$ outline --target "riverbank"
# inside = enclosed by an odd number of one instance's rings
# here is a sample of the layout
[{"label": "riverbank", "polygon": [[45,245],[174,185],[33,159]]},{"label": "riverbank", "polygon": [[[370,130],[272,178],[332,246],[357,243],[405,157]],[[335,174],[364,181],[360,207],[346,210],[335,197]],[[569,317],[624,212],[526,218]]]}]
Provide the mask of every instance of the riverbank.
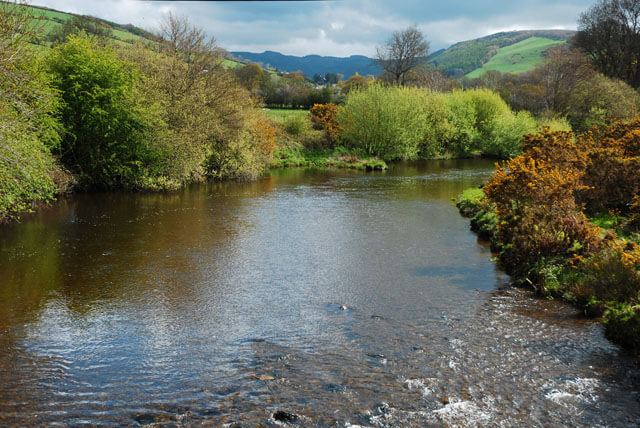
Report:
[{"label": "riverbank", "polygon": [[386,162],[374,156],[370,156],[360,152],[341,147],[337,147],[333,149],[325,149],[311,150],[303,148],[290,148],[282,149],[276,152],[270,165],[271,168],[302,167],[328,167],[354,169],[371,171],[375,170],[378,171],[385,170],[389,167]]},{"label": "riverbank", "polygon": [[[538,294],[551,298],[559,298],[580,308],[586,316],[601,318],[608,338],[637,354],[640,350],[640,233],[638,218],[639,196],[635,195],[638,179],[635,165],[639,158],[633,151],[640,119],[628,124],[617,124],[605,131],[575,137],[569,133],[546,132],[541,137],[526,137],[525,152],[500,167],[482,189],[469,189],[458,196],[457,205],[461,214],[471,219],[471,229],[490,243],[499,264],[512,278],[514,284],[533,288]],[[609,158],[603,163],[603,153]]]}]

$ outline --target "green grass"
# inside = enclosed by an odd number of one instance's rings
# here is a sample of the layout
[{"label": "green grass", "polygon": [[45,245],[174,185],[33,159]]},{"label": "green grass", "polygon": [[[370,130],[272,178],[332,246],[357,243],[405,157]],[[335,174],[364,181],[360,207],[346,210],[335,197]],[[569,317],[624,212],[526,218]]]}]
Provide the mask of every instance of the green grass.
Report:
[{"label": "green grass", "polygon": [[235,61],[231,60],[225,58],[223,61],[223,66],[224,66],[230,69],[235,69],[243,66],[244,65]]},{"label": "green grass", "polygon": [[265,109],[267,116],[273,119],[279,120],[280,122],[284,122],[287,118],[292,117],[306,117],[309,115],[309,111],[307,110],[281,109]]},{"label": "green grass", "polygon": [[500,49],[496,55],[480,68],[473,71],[466,76],[472,78],[480,77],[481,75],[490,70],[496,70],[502,72],[522,72],[532,70],[542,61],[544,52],[555,45],[565,43],[565,41],[539,37],[532,37],[509,46]]},{"label": "green grass", "polygon": [[[41,36],[44,36],[62,27],[62,23],[74,17],[74,14],[51,10],[36,6],[26,6],[32,9],[33,16],[40,18],[39,20],[34,20],[38,30],[42,32]],[[119,43],[124,42],[133,42],[146,39],[138,35],[123,29],[115,27],[102,20],[112,31],[112,39]]]}]

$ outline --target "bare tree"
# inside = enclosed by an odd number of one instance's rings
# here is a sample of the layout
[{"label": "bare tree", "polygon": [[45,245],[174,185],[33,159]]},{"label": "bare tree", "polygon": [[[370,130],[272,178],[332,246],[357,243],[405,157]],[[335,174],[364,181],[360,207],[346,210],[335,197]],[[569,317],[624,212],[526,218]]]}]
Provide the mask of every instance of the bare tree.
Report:
[{"label": "bare tree", "polygon": [[428,56],[429,48],[429,44],[422,32],[416,26],[412,26],[400,31],[395,31],[383,47],[377,47],[377,53],[375,61],[390,75],[397,84],[404,84],[407,73],[426,61]]},{"label": "bare tree", "polygon": [[578,31],[573,41],[575,45],[585,51],[593,60],[599,70],[607,76],[621,79],[636,88],[640,87],[640,0],[601,0],[580,16]]}]

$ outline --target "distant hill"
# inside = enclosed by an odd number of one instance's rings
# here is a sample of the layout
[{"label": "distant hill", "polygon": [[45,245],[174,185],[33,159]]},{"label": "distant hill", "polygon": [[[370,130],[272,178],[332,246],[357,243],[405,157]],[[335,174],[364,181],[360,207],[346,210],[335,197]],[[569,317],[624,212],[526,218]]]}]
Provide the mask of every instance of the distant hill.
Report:
[{"label": "distant hill", "polygon": [[[130,24],[119,24],[99,18],[74,14],[60,11],[40,6],[24,6],[33,9],[33,15],[42,19],[41,25],[44,32],[49,33],[61,29],[65,22],[77,16],[89,19],[99,23],[105,28],[110,30],[111,34],[110,38],[119,43],[131,43],[140,40],[147,40],[151,41],[155,38],[151,33]],[[40,38],[42,40],[46,34],[42,34]]]},{"label": "distant hill", "polygon": [[467,77],[473,78],[478,77],[490,70],[496,70],[502,72],[519,72],[531,70],[540,62],[547,50],[556,45],[565,43],[565,40],[555,40],[547,38],[536,37],[532,37],[519,42],[499,49],[497,53],[486,63],[481,67],[467,74]]},{"label": "distant hill", "polygon": [[232,55],[240,60],[247,60],[251,62],[270,66],[279,70],[291,72],[296,71],[302,71],[309,77],[313,77],[316,73],[322,76],[328,73],[342,74],[345,79],[350,77],[358,73],[362,75],[379,75],[382,70],[373,63],[372,59],[365,56],[356,55],[345,58],[314,55],[310,55],[302,57],[287,55],[271,51],[267,51],[262,53],[240,52],[231,52]]},{"label": "distant hill", "polygon": [[[504,72],[517,72],[531,70],[542,60],[545,50],[557,44],[563,43],[572,38],[575,32],[567,30],[529,30],[523,31],[503,32],[455,44],[447,49],[438,50],[429,56],[428,62],[438,70],[451,76],[460,77],[473,72],[472,76],[476,77],[488,70],[498,70]],[[357,55],[345,58],[311,55],[302,57],[287,55],[271,51],[261,53],[241,52],[230,52],[238,59],[269,66],[282,71],[302,71],[311,78],[316,73],[323,76],[327,73],[342,74],[345,79],[357,73],[364,75],[378,75],[383,71],[373,63],[373,59]],[[512,50],[501,50],[513,46]]]},{"label": "distant hill", "polygon": [[[43,34],[40,34],[38,43],[46,48],[49,44],[46,39],[48,34],[60,30],[67,21],[77,16],[79,17],[86,18],[98,23],[111,32],[109,38],[116,43],[132,43],[139,41],[154,43],[157,38],[152,33],[131,24],[120,24],[100,18],[96,17],[80,15],[59,11],[41,6],[28,5],[23,7],[28,7],[32,9],[34,16],[42,20],[38,25],[41,26]],[[225,59],[224,66],[230,68],[236,68],[243,65],[233,60]]]},{"label": "distant hill", "polygon": [[[457,43],[446,49],[442,49],[433,53],[429,57],[428,62],[438,70],[455,77],[467,76],[476,77],[489,70],[498,70],[502,72],[518,72],[533,69],[542,59],[549,48],[572,38],[576,32],[565,30],[530,30],[524,31],[503,32],[472,40]],[[271,51],[261,53],[241,52],[231,52],[232,56],[244,62],[251,62],[266,65],[279,70],[289,72],[302,70],[309,78],[317,73],[323,76],[328,73],[341,74],[346,79],[356,74],[378,76],[382,71],[380,67],[374,64],[373,59],[358,54],[346,58],[314,55],[302,57],[287,55]],[[99,18],[88,17],[111,30],[111,37],[117,43],[131,43],[137,40],[153,41],[155,38],[151,33],[130,24],[123,25]],[[33,8],[35,16],[42,16],[44,33],[40,39],[40,44],[47,47],[46,34],[61,28],[67,20],[71,19],[76,15],[39,6],[26,6]],[[225,66],[233,69],[243,65],[229,57],[225,62]]]},{"label": "distant hill", "polygon": [[[576,32],[567,30],[531,30],[525,31],[502,32],[484,37],[455,44],[443,51],[432,54],[429,61],[435,68],[451,76],[460,77],[482,67],[498,54],[501,48],[513,45],[531,38],[543,38],[563,42],[572,38]],[[527,62],[527,68],[518,70],[505,67],[502,71],[525,71],[534,67],[543,57],[539,56],[538,61],[533,61],[530,57]]]}]

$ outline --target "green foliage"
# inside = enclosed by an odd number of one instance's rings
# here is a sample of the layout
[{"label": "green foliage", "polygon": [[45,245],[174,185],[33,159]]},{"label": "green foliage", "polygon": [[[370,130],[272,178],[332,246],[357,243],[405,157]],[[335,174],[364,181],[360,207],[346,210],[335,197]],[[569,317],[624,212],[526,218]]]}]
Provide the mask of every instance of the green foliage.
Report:
[{"label": "green foliage", "polygon": [[286,118],[284,122],[284,126],[285,130],[288,134],[296,136],[303,134],[307,130],[309,125],[306,117],[299,115],[293,115]]},{"label": "green foliage", "polygon": [[427,93],[419,90],[403,87],[386,87],[379,84],[372,84],[366,89],[351,91],[348,96],[343,107],[339,112],[339,122],[343,130],[340,135],[341,141],[348,146],[365,149],[367,153],[381,157],[385,160],[414,159],[418,157],[420,145],[424,139],[427,126],[427,118],[423,106],[426,100]]},{"label": "green foliage", "polygon": [[50,148],[59,145],[59,123],[53,118],[58,106],[55,92],[50,88],[48,75],[43,72],[41,65],[28,43],[34,40],[35,35],[30,24],[32,19],[31,9],[24,7],[19,3],[3,2],[0,6],[0,76],[0,158],[0,223],[18,217],[22,212],[29,211],[35,203],[48,202],[68,184],[67,176],[59,167],[50,153]]},{"label": "green foliage", "polygon": [[473,217],[482,207],[480,202],[484,197],[484,193],[482,189],[478,188],[471,188],[465,190],[458,198],[456,204],[460,211],[463,216],[469,217]]},{"label": "green foliage", "polygon": [[466,92],[457,90],[447,95],[451,117],[450,121],[454,126],[454,132],[446,148],[449,152],[458,154],[463,157],[471,155],[477,148],[477,143],[480,139],[479,131],[476,127],[476,120],[477,114],[474,104],[470,101]]},{"label": "green foliage", "polygon": [[448,143],[456,136],[457,124],[448,100],[450,95],[436,92],[423,92],[424,95],[421,100],[425,123],[424,132],[421,142],[419,144],[419,156],[427,158],[443,155],[449,145]]},{"label": "green foliage", "polygon": [[80,179],[81,184],[91,187],[131,187],[139,177],[152,173],[161,155],[149,142],[152,120],[140,104],[135,89],[139,76],[133,65],[118,59],[115,53],[109,48],[100,46],[93,40],[83,36],[70,35],[67,42],[54,49],[49,58],[48,64],[55,88],[61,93],[62,105],[60,110],[62,123],[64,127],[64,137],[60,146],[56,151],[65,166]]},{"label": "green foliage", "polygon": [[513,113],[499,95],[487,89],[475,89],[466,91],[456,90],[450,93],[442,93],[416,88],[387,87],[379,85],[373,85],[366,89],[350,93],[339,115],[339,121],[342,128],[340,136],[344,144],[362,148],[385,159],[414,159],[418,157],[434,157],[446,155],[469,156],[478,152],[500,158],[506,158],[520,153],[522,136],[537,130],[537,124],[531,115],[525,112]]},{"label": "green foliage", "polygon": [[507,159],[516,156],[522,152],[522,139],[524,135],[535,132],[537,125],[536,120],[527,111],[522,111],[515,114],[510,112],[505,113],[493,121],[491,133],[490,137],[483,139],[481,146],[482,153],[498,158]]},{"label": "green foliage", "polygon": [[607,309],[604,315],[604,320],[606,328],[606,335],[612,340],[628,348],[637,350],[640,349],[640,305],[623,302],[611,303],[605,306]]},{"label": "green foliage", "polygon": [[568,118],[575,130],[585,131],[595,127],[603,128],[613,121],[635,118],[640,112],[640,96],[637,91],[623,81],[606,77],[597,73],[592,78],[580,82],[572,93],[570,99],[571,109],[568,113]]}]

